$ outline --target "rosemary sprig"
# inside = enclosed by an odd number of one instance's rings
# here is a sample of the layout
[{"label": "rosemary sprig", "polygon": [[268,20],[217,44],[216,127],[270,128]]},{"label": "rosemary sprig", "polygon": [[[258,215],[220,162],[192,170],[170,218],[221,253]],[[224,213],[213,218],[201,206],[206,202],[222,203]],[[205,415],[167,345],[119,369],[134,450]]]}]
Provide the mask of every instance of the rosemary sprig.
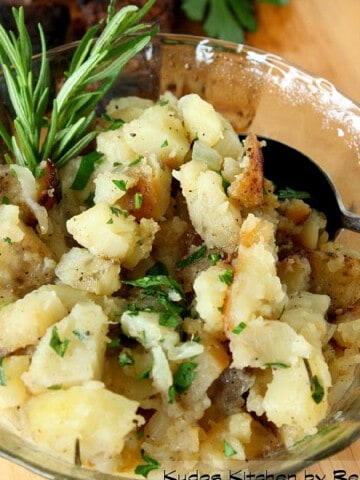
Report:
[{"label": "rosemary sprig", "polygon": [[[7,163],[15,163],[29,168],[36,178],[41,174],[41,161],[51,159],[58,169],[83,151],[97,133],[88,129],[95,117],[94,107],[112,86],[123,68],[133,56],[143,49],[158,30],[156,26],[139,22],[157,0],[149,0],[140,10],[135,6],[129,5],[116,12],[114,6],[114,1],[110,0],[107,17],[104,25],[95,25],[87,31],[74,52],[65,81],[51,104],[49,99],[50,85],[50,70],[44,33],[39,24],[41,47],[39,75],[35,81],[33,71],[34,61],[30,37],[25,24],[23,7],[12,9],[15,21],[17,33],[7,31],[0,24],[0,63],[14,113],[14,132],[10,134],[0,121],[0,134],[9,151],[6,157]],[[41,137],[44,127],[45,118],[47,123],[45,138]],[[51,110],[50,117],[46,119],[46,113]]]}]

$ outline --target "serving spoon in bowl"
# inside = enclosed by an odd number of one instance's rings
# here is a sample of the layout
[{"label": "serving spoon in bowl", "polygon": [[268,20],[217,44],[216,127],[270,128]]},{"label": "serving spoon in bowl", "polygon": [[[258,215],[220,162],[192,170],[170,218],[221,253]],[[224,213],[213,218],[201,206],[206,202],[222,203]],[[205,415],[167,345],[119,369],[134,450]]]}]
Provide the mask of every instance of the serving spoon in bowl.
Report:
[{"label": "serving spoon in bowl", "polygon": [[309,199],[305,200],[312,207],[324,213],[327,219],[327,228],[330,238],[335,238],[341,229],[347,229],[360,233],[360,216],[347,210],[344,206],[340,196],[330,176],[318,165],[303,153],[287,145],[275,140],[266,138],[258,138],[266,141],[266,145],[263,149],[264,163],[264,176],[273,182],[277,190],[290,188],[296,191],[306,191],[309,195]]}]

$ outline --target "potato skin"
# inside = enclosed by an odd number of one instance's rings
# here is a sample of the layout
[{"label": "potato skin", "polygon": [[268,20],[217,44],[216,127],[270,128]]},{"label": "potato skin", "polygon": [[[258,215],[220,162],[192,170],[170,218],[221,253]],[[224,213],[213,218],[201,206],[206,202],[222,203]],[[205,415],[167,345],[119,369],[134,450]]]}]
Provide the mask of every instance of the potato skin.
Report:
[{"label": "potato skin", "polygon": [[310,286],[311,291],[328,295],[331,297],[330,313],[333,314],[340,311],[346,311],[351,306],[360,300],[360,291],[359,287],[360,281],[360,258],[340,253],[315,250],[309,250],[304,253],[311,265]]}]

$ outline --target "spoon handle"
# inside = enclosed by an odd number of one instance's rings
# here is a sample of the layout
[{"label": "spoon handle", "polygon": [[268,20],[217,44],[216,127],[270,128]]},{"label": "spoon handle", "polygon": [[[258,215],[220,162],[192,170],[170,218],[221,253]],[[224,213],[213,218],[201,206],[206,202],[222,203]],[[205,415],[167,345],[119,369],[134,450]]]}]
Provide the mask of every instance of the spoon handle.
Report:
[{"label": "spoon handle", "polygon": [[341,227],[347,229],[360,233],[360,215],[358,215],[348,211],[343,211],[341,217]]}]

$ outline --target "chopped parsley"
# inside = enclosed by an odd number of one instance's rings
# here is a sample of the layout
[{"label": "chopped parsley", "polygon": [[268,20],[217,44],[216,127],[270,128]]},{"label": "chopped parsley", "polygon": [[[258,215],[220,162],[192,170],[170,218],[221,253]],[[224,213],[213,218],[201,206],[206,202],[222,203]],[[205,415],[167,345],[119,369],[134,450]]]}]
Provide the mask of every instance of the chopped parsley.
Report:
[{"label": "chopped parsley", "polygon": [[175,372],[173,376],[173,382],[174,388],[177,393],[182,394],[186,392],[190,387],[195,377],[195,370],[198,364],[194,362],[183,362],[178,368]]},{"label": "chopped parsley", "polygon": [[50,390],[59,390],[63,387],[62,386],[61,384],[55,384],[48,386],[47,389]]},{"label": "chopped parsley", "polygon": [[298,191],[288,187],[284,189],[281,189],[277,192],[278,198],[282,200],[289,199],[307,199],[311,198],[311,196],[308,192],[304,191]]},{"label": "chopped parsley", "polygon": [[143,201],[143,195],[141,193],[137,192],[134,196],[134,206],[136,210],[139,210],[141,208]]},{"label": "chopped parsley", "polygon": [[112,206],[110,206],[111,213],[118,217],[121,215],[127,217],[129,216],[129,212],[126,210],[122,209],[118,207]]},{"label": "chopped parsley", "polygon": [[70,187],[70,189],[78,191],[84,190],[92,174],[96,168],[101,162],[103,156],[100,152],[93,151],[86,155],[81,159],[80,164],[75,177]]},{"label": "chopped parsley", "polygon": [[143,371],[136,379],[137,381],[141,381],[150,377],[150,373],[152,369],[152,366],[150,366],[150,367]]},{"label": "chopped parsley", "polygon": [[4,242],[9,244],[10,245],[13,243],[11,238],[7,236],[3,238],[3,240]]},{"label": "chopped parsley", "polygon": [[208,255],[208,258],[211,262],[214,267],[223,257],[224,256],[220,253],[213,253]]},{"label": "chopped parsley", "polygon": [[283,369],[290,368],[290,365],[280,362],[269,362],[264,364],[264,367],[268,368],[269,367],[279,368]]},{"label": "chopped parsley", "polygon": [[311,394],[312,398],[316,404],[318,404],[323,400],[325,393],[324,389],[319,380],[317,376],[318,375],[313,375],[308,359],[303,358],[304,362],[307,373],[309,377]]},{"label": "chopped parsley", "polygon": [[112,182],[118,189],[124,192],[126,192],[127,188],[127,181],[123,180],[121,180],[113,179]]},{"label": "chopped parsley", "polygon": [[3,365],[3,362],[5,357],[1,356],[0,359],[0,386],[5,386],[7,385],[5,373]]},{"label": "chopped parsley", "polygon": [[166,326],[172,328],[176,328],[179,324],[179,320],[176,314],[173,314],[169,312],[160,312],[159,317],[159,324],[162,326]]},{"label": "chopped parsley", "polygon": [[130,167],[134,166],[136,165],[142,161],[144,157],[142,156],[140,156],[138,157],[127,165]]},{"label": "chopped parsley", "polygon": [[198,261],[203,258],[207,250],[207,246],[204,244],[190,255],[182,260],[178,261],[175,265],[176,268],[179,269],[183,268],[192,264]]},{"label": "chopped parsley", "polygon": [[168,141],[166,138],[162,144],[161,143],[161,148],[164,148],[168,146]]},{"label": "chopped parsley", "polygon": [[224,273],[219,275],[219,280],[227,285],[231,285],[231,284],[233,280],[233,274],[232,270],[228,269],[226,269]]},{"label": "chopped parsley", "polygon": [[91,332],[78,329],[74,329],[72,333],[79,341],[83,342],[87,340],[90,334],[90,333]]},{"label": "chopped parsley", "polygon": [[237,453],[235,449],[225,440],[223,442],[223,446],[224,454],[226,457],[230,457],[235,455]]},{"label": "chopped parsley", "polygon": [[108,114],[107,113],[103,113],[101,117],[102,117],[102,119],[108,122],[110,122],[110,126],[106,129],[111,130],[116,130],[125,124],[125,121],[122,119],[116,119],[112,117]]},{"label": "chopped parsley", "polygon": [[2,198],[2,202],[1,203],[5,205],[6,205],[10,204],[10,200],[7,196],[3,196]]},{"label": "chopped parsley", "polygon": [[65,354],[68,348],[70,341],[68,338],[60,339],[58,332],[58,330],[56,326],[55,325],[52,329],[51,334],[50,343],[49,341],[50,346],[60,357],[64,357]]},{"label": "chopped parsley", "polygon": [[185,298],[185,294],[182,287],[175,279],[168,275],[163,275],[148,275],[143,277],[136,280],[123,280],[122,283],[145,289],[152,287],[160,287],[158,286],[164,287],[170,289],[179,294],[181,298]]},{"label": "chopped parsley", "polygon": [[121,352],[118,357],[118,362],[119,366],[123,367],[124,366],[130,366],[135,364],[135,360],[134,359],[129,353],[125,352]]},{"label": "chopped parsley", "polygon": [[240,334],[246,327],[248,325],[244,322],[240,322],[232,331],[232,333],[236,334]]},{"label": "chopped parsley", "polygon": [[324,389],[316,375],[313,375],[311,379],[311,385],[312,397],[315,403],[318,404],[323,400],[325,394]]},{"label": "chopped parsley", "polygon": [[146,454],[144,450],[142,450],[141,454],[142,458],[145,463],[143,464],[138,465],[135,470],[135,474],[141,475],[145,477],[146,478],[150,472],[150,471],[155,470],[160,468],[160,463],[156,460]]},{"label": "chopped parsley", "polygon": [[171,404],[173,404],[175,401],[175,389],[174,385],[171,385],[168,390],[169,402]]}]

